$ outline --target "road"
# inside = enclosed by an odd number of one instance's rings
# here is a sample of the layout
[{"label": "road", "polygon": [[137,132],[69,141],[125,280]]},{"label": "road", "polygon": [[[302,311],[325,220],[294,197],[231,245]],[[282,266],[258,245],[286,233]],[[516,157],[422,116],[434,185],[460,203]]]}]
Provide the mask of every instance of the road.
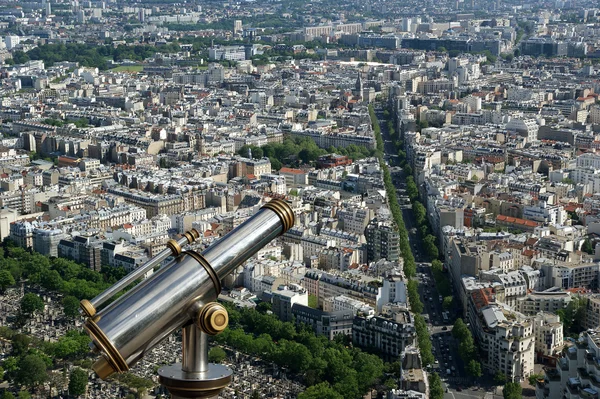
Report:
[{"label": "road", "polygon": [[454,399],[485,398],[486,391],[472,385],[472,379],[467,376],[458,352],[458,344],[450,333],[457,314],[451,313],[448,319],[444,321],[442,303],[432,274],[431,265],[424,255],[424,251],[416,229],[416,223],[410,205],[403,205],[406,201],[404,172],[398,166],[397,152],[387,129],[387,123],[384,119],[383,109],[374,109],[379,122],[384,142],[385,159],[390,167],[392,180],[397,190],[398,200],[401,205],[405,225],[409,233],[409,241],[413,255],[417,264],[417,278],[419,282],[419,293],[424,306],[423,315],[428,323],[431,334],[434,355],[436,362],[432,370],[438,372],[443,381],[445,399]]}]

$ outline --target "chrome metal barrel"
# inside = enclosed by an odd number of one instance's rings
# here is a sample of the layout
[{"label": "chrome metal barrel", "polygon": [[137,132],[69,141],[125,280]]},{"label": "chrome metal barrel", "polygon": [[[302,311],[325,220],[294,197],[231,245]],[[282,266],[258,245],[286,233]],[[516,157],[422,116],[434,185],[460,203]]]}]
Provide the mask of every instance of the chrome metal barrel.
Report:
[{"label": "chrome metal barrel", "polygon": [[216,299],[221,289],[220,280],[232,271],[274,238],[288,230],[294,223],[294,215],[289,205],[282,200],[273,200],[261,208],[256,214],[236,228],[201,254],[191,251],[183,252],[179,257],[133,289],[86,321],[85,327],[92,339],[92,346],[102,353],[102,358],[95,363],[93,368],[102,379],[115,372],[125,371],[158,343],[174,331],[188,323],[195,317],[199,308]]},{"label": "chrome metal barrel", "polygon": [[194,229],[184,233],[180,240],[169,240],[167,243],[167,248],[127,275],[106,290],[90,301],[85,300],[81,301],[81,309],[86,316],[91,317],[95,315],[98,308],[107,301],[155,267],[159,265],[170,256],[180,256],[182,247],[193,242],[199,237],[199,233]]}]

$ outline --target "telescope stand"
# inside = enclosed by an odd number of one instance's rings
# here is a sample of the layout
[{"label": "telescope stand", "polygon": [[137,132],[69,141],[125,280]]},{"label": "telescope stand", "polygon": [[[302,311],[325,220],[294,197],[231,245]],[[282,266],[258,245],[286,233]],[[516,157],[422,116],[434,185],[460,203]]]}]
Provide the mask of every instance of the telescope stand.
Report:
[{"label": "telescope stand", "polygon": [[198,399],[204,399],[216,397],[231,381],[232,371],[229,367],[208,362],[208,335],[193,323],[182,328],[182,363],[178,363],[167,366],[162,366],[158,371],[160,384],[164,386],[171,394],[173,399],[187,398]]}]

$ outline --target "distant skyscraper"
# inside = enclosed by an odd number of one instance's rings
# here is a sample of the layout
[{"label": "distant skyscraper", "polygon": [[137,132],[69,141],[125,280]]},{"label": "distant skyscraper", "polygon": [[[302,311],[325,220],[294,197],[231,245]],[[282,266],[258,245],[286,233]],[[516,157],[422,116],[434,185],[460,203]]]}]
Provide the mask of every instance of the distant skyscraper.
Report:
[{"label": "distant skyscraper", "polygon": [[405,32],[411,32],[412,23],[412,19],[410,18],[404,18],[402,21],[402,31]]},{"label": "distant skyscraper", "polygon": [[51,3],[48,1],[46,1],[45,8],[45,16],[50,16],[52,12],[51,9]]},{"label": "distant skyscraper", "polygon": [[138,18],[140,22],[145,22],[145,11],[144,9],[140,9],[138,13]]},{"label": "distant skyscraper", "polygon": [[242,27],[242,21],[240,20],[235,20],[234,25],[234,29],[233,31],[234,35],[237,34],[241,33],[243,28]]}]

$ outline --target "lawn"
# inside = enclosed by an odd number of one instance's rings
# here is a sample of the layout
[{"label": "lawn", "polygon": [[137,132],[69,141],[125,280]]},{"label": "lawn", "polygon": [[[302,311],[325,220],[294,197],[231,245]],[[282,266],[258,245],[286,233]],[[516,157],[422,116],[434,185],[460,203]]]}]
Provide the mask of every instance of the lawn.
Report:
[{"label": "lawn", "polygon": [[144,69],[142,65],[130,65],[128,66],[119,66],[110,70],[110,71],[115,72],[140,72]]}]

